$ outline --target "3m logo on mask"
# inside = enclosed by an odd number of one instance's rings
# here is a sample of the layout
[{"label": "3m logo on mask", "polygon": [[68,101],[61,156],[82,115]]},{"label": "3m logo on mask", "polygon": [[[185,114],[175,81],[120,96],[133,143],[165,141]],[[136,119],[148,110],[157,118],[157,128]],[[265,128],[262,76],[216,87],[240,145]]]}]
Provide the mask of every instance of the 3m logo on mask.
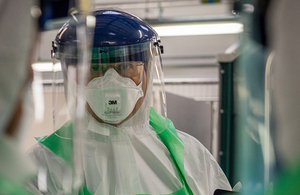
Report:
[{"label": "3m logo on mask", "polygon": [[116,95],[111,95],[111,97],[107,97],[105,103],[106,111],[111,112],[121,111],[120,110],[120,105],[121,107],[120,101],[120,97]]},{"label": "3m logo on mask", "polygon": [[109,100],[108,104],[111,105],[117,105],[117,100]]}]

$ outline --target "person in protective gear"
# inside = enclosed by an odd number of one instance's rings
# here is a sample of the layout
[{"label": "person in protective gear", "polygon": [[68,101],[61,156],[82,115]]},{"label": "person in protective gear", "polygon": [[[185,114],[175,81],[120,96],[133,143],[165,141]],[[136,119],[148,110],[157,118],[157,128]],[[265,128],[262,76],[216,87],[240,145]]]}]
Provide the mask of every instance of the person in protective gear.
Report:
[{"label": "person in protective gear", "polygon": [[33,1],[26,1],[13,0],[9,1],[0,1],[1,14],[0,27],[0,89],[0,194],[10,195],[11,194],[21,194],[23,195],[30,194],[26,189],[26,184],[35,173],[35,168],[32,160],[24,155],[19,146],[24,133],[28,127],[26,126],[30,123],[28,109],[33,109],[27,106],[30,99],[30,92],[29,88],[32,80],[32,75],[31,62],[33,53],[34,37],[37,33],[36,23],[35,19],[30,12],[33,5]]},{"label": "person in protective gear", "polygon": [[[170,120],[157,113],[151,106],[153,86],[153,78],[162,79],[160,54],[161,46],[157,33],[146,23],[137,17],[120,10],[96,10],[93,15],[96,19],[92,45],[90,62],[85,82],[79,82],[77,78],[79,61],[78,44],[75,27],[76,19],[71,19],[60,30],[55,40],[53,52],[60,61],[62,66],[67,104],[71,105],[78,96],[82,95],[86,103],[84,128],[80,129],[84,134],[84,140],[81,145],[81,154],[83,181],[79,194],[99,194],[103,195],[114,194],[182,194],[212,194],[217,189],[231,190],[231,187],[221,168],[210,153],[201,143],[191,136],[175,128]],[[48,166],[47,189],[49,194],[59,194],[63,187],[63,182],[59,175],[66,161],[66,157],[72,146],[69,140],[73,125],[72,120],[67,122],[53,134],[38,139],[39,143],[32,147],[29,152],[30,156],[37,162]],[[31,184],[38,190],[38,179]],[[69,107],[70,113],[74,111],[74,107]],[[80,90],[83,94],[77,94]]]}]

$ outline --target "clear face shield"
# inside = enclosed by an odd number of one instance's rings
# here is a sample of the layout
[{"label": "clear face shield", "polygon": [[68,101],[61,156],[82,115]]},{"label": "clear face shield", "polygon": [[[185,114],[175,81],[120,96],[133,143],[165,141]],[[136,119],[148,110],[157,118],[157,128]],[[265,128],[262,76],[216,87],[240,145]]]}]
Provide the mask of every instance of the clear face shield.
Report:
[{"label": "clear face shield", "polygon": [[[149,114],[149,108],[152,101],[152,92],[153,78],[155,78],[158,83],[162,85],[162,73],[159,52],[153,42],[142,43],[126,46],[104,47],[95,47],[91,49],[91,58],[89,67],[87,71],[86,79],[85,83],[79,84],[75,79],[74,73],[77,66],[77,57],[66,52],[68,48],[60,47],[65,52],[61,54],[63,74],[65,81],[65,89],[67,89],[67,104],[72,101],[77,89],[81,89],[86,103],[86,112],[101,123],[104,123],[116,126],[125,122],[133,125],[139,121],[133,120],[132,122],[128,122],[140,109],[144,111],[144,119],[139,119],[143,121],[148,120]],[[162,111],[165,103],[160,103],[160,108],[159,112],[165,116],[166,111]],[[160,91],[162,97],[164,93],[163,86]],[[69,105],[69,111],[73,107]],[[71,51],[76,49],[74,47]]]},{"label": "clear face shield", "polygon": [[[86,186],[90,193],[94,193],[99,191],[104,194],[109,191],[109,185],[108,181],[114,182],[118,189],[122,188],[124,193],[130,194],[138,190],[139,186],[134,182],[138,179],[137,165],[135,161],[134,152],[128,131],[130,129],[137,132],[151,129],[149,122],[150,109],[153,105],[153,80],[156,80],[156,89],[159,85],[161,90],[156,90],[160,98],[160,103],[156,103],[159,107],[158,113],[162,115],[161,120],[162,125],[166,125],[165,95],[163,83],[163,76],[161,67],[160,50],[159,46],[154,41],[124,46],[102,47],[94,47],[90,49],[89,59],[83,71],[79,70],[78,63],[81,56],[78,56],[77,47],[58,46],[56,54],[60,60],[62,72],[62,76],[64,80],[64,91],[66,103],[63,107],[68,109],[56,109],[54,118],[57,123],[63,124],[60,120],[64,115],[64,120],[68,118],[73,122],[80,113],[83,116],[79,121],[77,117],[77,134],[72,138],[80,141],[77,142],[80,152],[80,156],[79,160],[82,162],[80,168],[82,172]],[[57,85],[57,95],[61,96],[61,83]],[[78,104],[80,97],[83,103],[81,109],[78,109]],[[79,80],[78,73],[84,73],[83,80]],[[65,134],[60,134],[59,137],[63,139],[69,139]],[[103,181],[97,183],[92,181]],[[65,120],[65,124],[69,123]]]}]

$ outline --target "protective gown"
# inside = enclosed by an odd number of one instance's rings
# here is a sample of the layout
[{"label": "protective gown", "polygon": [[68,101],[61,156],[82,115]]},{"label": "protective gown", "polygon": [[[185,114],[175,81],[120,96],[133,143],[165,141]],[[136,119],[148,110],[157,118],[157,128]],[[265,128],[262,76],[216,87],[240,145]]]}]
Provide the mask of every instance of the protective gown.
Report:
[{"label": "protective gown", "polygon": [[[179,194],[212,195],[215,189],[231,190],[231,187],[224,173],[208,150],[197,140],[193,137],[175,128],[169,119],[167,129],[162,122],[162,116],[156,113],[154,109],[150,107],[151,90],[152,82],[148,86],[146,96],[142,105],[135,115],[117,127],[102,123],[100,123],[89,114],[86,114],[86,124],[87,138],[84,145],[83,160],[84,185],[80,194],[122,195],[139,194]],[[48,194],[59,194],[62,188],[61,174],[67,167],[65,160],[72,148],[72,141],[66,137],[71,136],[72,123],[69,121],[53,134],[38,139],[39,142],[30,149],[28,153],[35,161],[47,167],[49,172],[47,177],[47,184]],[[37,180],[33,180],[31,186],[32,190],[38,192],[37,184]]]}]

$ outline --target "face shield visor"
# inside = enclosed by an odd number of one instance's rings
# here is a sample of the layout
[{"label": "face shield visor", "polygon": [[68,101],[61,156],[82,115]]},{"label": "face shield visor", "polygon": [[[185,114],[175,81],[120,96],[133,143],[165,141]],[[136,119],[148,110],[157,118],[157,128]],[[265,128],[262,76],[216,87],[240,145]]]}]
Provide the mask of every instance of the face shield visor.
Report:
[{"label": "face shield visor", "polygon": [[[76,47],[60,47],[59,50],[64,52],[59,53],[61,61],[63,76],[65,80],[65,87],[68,91],[66,95],[69,98],[75,96],[78,89],[82,90],[84,98],[86,102],[86,112],[100,122],[112,125],[120,125],[126,121],[132,125],[135,123],[140,122],[135,120],[128,122],[141,108],[143,117],[142,122],[148,120],[150,107],[152,103],[153,83],[154,78],[158,84],[162,85],[162,74],[160,56],[158,49],[154,42],[147,42],[145,43],[135,44],[127,46],[99,47],[93,47],[91,50],[90,64],[85,76],[86,81],[80,85],[71,72],[76,72],[78,60],[78,56],[72,54],[76,53]],[[163,98],[160,98],[160,107],[159,112],[165,116]],[[162,86],[159,95],[163,97],[164,91]],[[67,101],[71,102],[74,100],[70,99]]]},{"label": "face shield visor", "polygon": [[[159,45],[154,41],[147,42],[123,46],[97,47],[91,47],[89,57],[86,64],[86,70],[80,71],[78,66],[79,60],[85,57],[79,55],[75,46],[70,47],[62,46],[58,46],[56,54],[60,61],[64,83],[64,90],[67,112],[55,112],[58,118],[68,113],[71,123],[78,113],[77,105],[78,99],[81,96],[84,103],[84,109],[79,111],[84,115],[78,135],[82,137],[77,139],[82,141],[80,146],[82,163],[82,170],[84,177],[85,184],[90,193],[94,193],[107,194],[110,190],[110,184],[106,182],[96,183],[92,181],[108,181],[115,182],[117,188],[122,189],[122,193],[128,194],[132,194],[140,188],[136,182],[138,177],[137,166],[134,155],[134,150],[130,138],[129,129],[138,132],[152,129],[149,124],[150,107],[153,107],[153,79],[156,83],[156,88],[160,89],[155,92],[161,98],[156,100],[156,105],[160,105],[158,112],[166,117],[164,87]],[[166,125],[167,121],[162,117],[160,118],[162,126]],[[79,80],[78,74],[84,72],[83,80]],[[60,139],[67,139],[61,133]]]}]

